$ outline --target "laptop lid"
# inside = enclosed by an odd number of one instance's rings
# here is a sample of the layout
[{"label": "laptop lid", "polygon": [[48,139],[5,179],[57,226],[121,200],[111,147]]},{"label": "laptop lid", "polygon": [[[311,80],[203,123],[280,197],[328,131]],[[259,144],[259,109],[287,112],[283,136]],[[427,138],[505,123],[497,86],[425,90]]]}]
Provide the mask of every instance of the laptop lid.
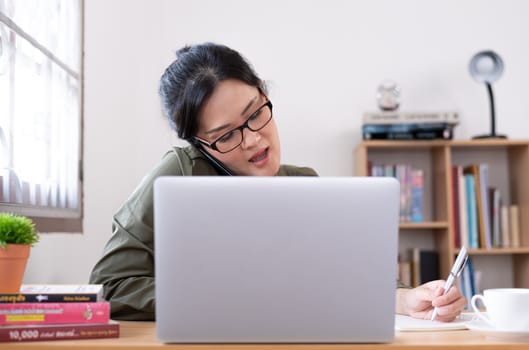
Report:
[{"label": "laptop lid", "polygon": [[156,306],[157,333],[160,340],[167,343],[323,343],[388,342],[394,337],[394,327],[398,223],[399,183],[391,178],[327,177],[161,177],[154,183]]}]

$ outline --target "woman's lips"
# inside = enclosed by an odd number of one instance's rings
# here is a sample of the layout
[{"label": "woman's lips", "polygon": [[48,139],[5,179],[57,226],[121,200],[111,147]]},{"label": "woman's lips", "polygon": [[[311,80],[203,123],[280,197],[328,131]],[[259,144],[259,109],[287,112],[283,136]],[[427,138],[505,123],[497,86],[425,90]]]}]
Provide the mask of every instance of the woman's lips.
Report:
[{"label": "woman's lips", "polygon": [[267,162],[266,161],[268,157],[268,148],[266,148],[256,153],[252,156],[249,161],[257,165],[262,165]]}]

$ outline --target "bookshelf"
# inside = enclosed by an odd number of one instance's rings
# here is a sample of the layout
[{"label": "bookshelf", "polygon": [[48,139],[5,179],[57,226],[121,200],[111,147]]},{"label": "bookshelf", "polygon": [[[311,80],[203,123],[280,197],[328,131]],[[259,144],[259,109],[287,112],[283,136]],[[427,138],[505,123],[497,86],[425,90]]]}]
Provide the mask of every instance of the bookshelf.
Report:
[{"label": "bookshelf", "polygon": [[364,141],[358,144],[354,151],[354,175],[359,176],[368,176],[368,162],[397,163],[406,163],[424,169],[424,198],[423,203],[424,221],[419,223],[404,222],[399,225],[400,232],[415,232],[420,235],[428,231],[433,238],[433,247],[438,251],[441,277],[447,276],[459,249],[454,246],[454,228],[452,213],[452,190],[451,167],[455,165],[467,165],[474,162],[487,163],[491,166],[490,184],[500,188],[505,200],[519,206],[519,218],[520,246],[516,248],[481,248],[468,250],[471,256],[485,257],[506,256],[512,261],[513,287],[529,288],[529,225],[529,156],[529,140],[490,139],[492,140],[459,140],[447,141],[443,140],[419,141]]}]

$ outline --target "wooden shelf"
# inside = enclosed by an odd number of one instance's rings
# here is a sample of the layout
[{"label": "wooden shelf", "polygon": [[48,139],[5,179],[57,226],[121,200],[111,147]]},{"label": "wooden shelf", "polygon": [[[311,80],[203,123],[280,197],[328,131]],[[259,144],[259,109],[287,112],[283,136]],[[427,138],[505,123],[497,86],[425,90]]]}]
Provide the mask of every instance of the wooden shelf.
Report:
[{"label": "wooden shelf", "polygon": [[[480,249],[469,249],[468,251],[469,255],[506,255],[525,254],[529,254],[529,247],[521,247],[517,248],[502,248]],[[458,248],[455,252],[459,252]]]},{"label": "wooden shelf", "polygon": [[520,248],[469,249],[470,255],[486,257],[508,255],[512,256],[513,283],[515,287],[529,288],[529,181],[526,180],[529,175],[529,140],[493,139],[484,139],[480,140],[373,140],[360,142],[354,151],[355,176],[367,176],[369,172],[369,165],[377,163],[388,164],[408,164],[424,169],[424,196],[425,218],[430,221],[419,223],[404,222],[399,224],[399,231],[425,231],[433,234],[434,249],[439,252],[439,264],[441,276],[447,276],[459,250],[455,248],[452,188],[452,167],[465,165],[469,162],[484,163],[489,162],[496,172],[495,176],[490,175],[491,185],[499,187],[507,204],[516,204],[519,208],[519,216]]},{"label": "wooden shelf", "polygon": [[399,224],[399,228],[402,229],[416,230],[425,229],[446,229],[450,226],[449,225],[447,221],[442,221],[438,222],[437,221],[433,222],[422,222],[418,223],[412,222],[402,222]]},{"label": "wooden shelf", "polygon": [[421,148],[426,149],[436,147],[449,147],[453,148],[464,147],[470,148],[493,147],[498,147],[505,146],[503,147],[520,146],[527,146],[528,140],[491,139],[484,139],[482,140],[455,140],[451,141],[439,140],[410,140],[412,141],[405,140],[401,141],[387,140],[363,141],[361,144],[366,147],[371,148],[386,148],[390,149],[409,148]]}]

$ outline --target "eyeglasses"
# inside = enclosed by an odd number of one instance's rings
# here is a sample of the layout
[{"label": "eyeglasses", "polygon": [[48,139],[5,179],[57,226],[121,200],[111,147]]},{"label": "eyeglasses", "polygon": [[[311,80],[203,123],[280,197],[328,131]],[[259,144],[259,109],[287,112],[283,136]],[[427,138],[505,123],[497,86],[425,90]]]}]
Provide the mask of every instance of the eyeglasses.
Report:
[{"label": "eyeglasses", "polygon": [[204,145],[221,153],[227,153],[235,149],[242,143],[244,138],[243,133],[244,129],[247,128],[252,131],[256,132],[264,128],[269,123],[272,118],[272,105],[271,101],[268,101],[261,106],[252,114],[249,117],[242,125],[227,132],[215,140],[214,142],[210,143],[196,136],[193,139]]}]

